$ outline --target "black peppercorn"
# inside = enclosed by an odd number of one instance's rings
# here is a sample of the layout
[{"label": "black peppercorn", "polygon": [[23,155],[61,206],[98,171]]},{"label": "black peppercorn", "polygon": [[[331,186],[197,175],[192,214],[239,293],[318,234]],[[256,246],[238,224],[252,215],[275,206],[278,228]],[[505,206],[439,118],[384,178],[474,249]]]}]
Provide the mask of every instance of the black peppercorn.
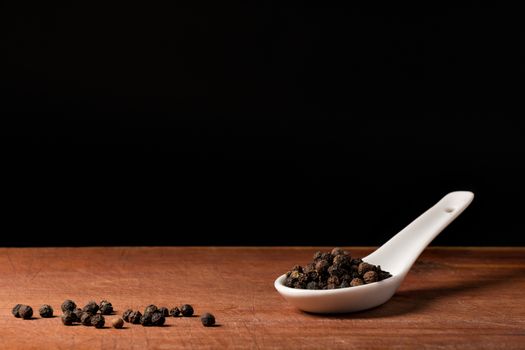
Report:
[{"label": "black peppercorn", "polygon": [[102,315],[110,315],[112,314],[114,310],[112,305],[109,302],[108,304],[104,304],[99,310]]},{"label": "black peppercorn", "polygon": [[81,317],[83,313],[82,309],[78,308],[76,308],[76,309],[72,311],[73,315],[74,313],[77,319],[78,320],[74,322],[79,322]]},{"label": "black peppercorn", "polygon": [[350,283],[350,286],[355,287],[355,286],[359,286],[364,284],[363,280],[359,278],[353,278]]},{"label": "black peppercorn", "polygon": [[123,312],[122,317],[124,321],[129,323],[130,322],[129,318],[130,314],[134,311],[132,309],[128,309]]},{"label": "black peppercorn", "polygon": [[201,321],[204,327],[210,327],[214,325],[215,323],[215,316],[210,313],[204,313],[201,317]]},{"label": "black peppercorn", "polygon": [[316,262],[316,261],[321,259],[322,257],[322,252],[320,251],[318,251],[314,253],[313,257],[313,261]]},{"label": "black peppercorn", "polygon": [[180,311],[178,307],[175,307],[170,310],[170,315],[174,317],[178,317],[180,315]]},{"label": "black peppercorn", "polygon": [[169,315],[169,309],[168,311],[167,307],[160,307],[158,310],[161,312],[164,317],[168,317]]},{"label": "black peppercorn", "polygon": [[156,305],[152,304],[151,304],[147,306],[144,311],[144,315],[152,313],[154,311],[158,310],[158,307]]},{"label": "black peppercorn", "polygon": [[100,328],[104,327],[105,322],[105,318],[101,314],[91,315],[91,325],[95,327],[96,328]]},{"label": "black peppercorn", "polygon": [[21,305],[18,311],[19,316],[24,319],[30,319],[33,315],[33,310],[31,306],[25,305]]},{"label": "black peppercorn", "polygon": [[340,277],[341,281],[347,281],[349,284],[352,279],[352,276],[351,275],[347,273]]},{"label": "black peppercorn", "polygon": [[93,315],[97,313],[99,309],[99,305],[94,301],[90,301],[83,307],[82,311],[85,312],[89,313]]},{"label": "black peppercorn", "polygon": [[320,289],[319,287],[319,283],[315,281],[313,281],[309,282],[306,286],[306,289],[314,290],[316,289]]},{"label": "black peppercorn", "polygon": [[72,311],[68,310],[66,310],[65,312],[64,310],[62,317],[61,315],[61,319],[64,325],[72,325],[73,323],[78,321],[77,318],[77,317]]},{"label": "black peppercorn", "polygon": [[182,304],[181,310],[180,308],[182,316],[188,317],[193,315],[194,311],[194,310],[192,306],[188,304],[184,304],[183,306]]},{"label": "black peppercorn", "polygon": [[161,311],[160,312],[160,309],[153,312],[152,311],[151,317],[151,321],[154,326],[162,326],[165,322],[165,317]]},{"label": "black peppercorn", "polygon": [[302,266],[298,265],[295,265],[292,269],[292,271],[296,271],[300,273],[304,272],[303,271],[303,270]]},{"label": "black peppercorn", "polygon": [[336,265],[333,265],[328,268],[328,272],[330,276],[333,276],[342,277],[342,276],[346,271],[346,270]]},{"label": "black peppercorn", "polygon": [[325,260],[330,264],[328,265],[332,264],[333,260],[333,256],[329,253],[322,253],[321,258],[323,260]]},{"label": "black peppercorn", "polygon": [[343,269],[347,269],[349,268],[351,264],[351,260],[349,259],[347,255],[338,255],[334,257],[333,262],[333,266],[336,266]]},{"label": "black peppercorn", "polygon": [[62,312],[68,311],[72,311],[76,309],[77,306],[76,305],[72,300],[66,300],[62,303],[61,308]]},{"label": "black peppercorn", "polygon": [[352,265],[356,265],[358,266],[362,261],[363,263],[362,259],[358,258],[354,258],[356,259],[352,259],[351,263]]},{"label": "black peppercorn", "polygon": [[376,282],[378,281],[378,276],[376,272],[377,271],[368,271],[363,275],[363,279],[366,284]]},{"label": "black peppercorn", "polygon": [[306,284],[308,283],[308,275],[307,275],[303,273],[299,273],[299,275],[297,279],[294,283],[294,287],[297,288],[306,288]]},{"label": "black peppercorn", "polygon": [[363,262],[359,264],[358,268],[358,272],[360,275],[364,275],[366,272],[375,270],[375,266],[371,264],[364,262]]},{"label": "black peppercorn", "polygon": [[336,286],[340,284],[340,281],[338,277],[336,276],[330,276],[327,281],[327,284],[332,284],[336,285]]},{"label": "black peppercorn", "polygon": [[92,326],[91,321],[92,316],[94,315],[88,312],[84,312],[81,316],[80,321],[82,325],[87,326]]},{"label": "black peppercorn", "polygon": [[12,309],[12,313],[16,318],[20,318],[21,316],[19,314],[19,310],[22,305],[23,304],[16,304]]},{"label": "black peppercorn", "polygon": [[318,281],[320,276],[319,275],[317,272],[318,271],[312,270],[314,271],[309,271],[306,275],[307,281]]},{"label": "black peppercorn", "polygon": [[114,310],[112,305],[113,304],[105,300],[104,300],[102,301],[101,302],[99,308],[100,313],[103,315],[108,315],[112,314]]},{"label": "black peppercorn", "polygon": [[117,329],[121,329],[123,327],[124,323],[123,319],[121,318],[117,318],[112,321],[112,326]]},{"label": "black peppercorn", "polygon": [[345,288],[350,287],[350,285],[348,281],[346,280],[344,280],[340,283],[339,288]]},{"label": "black peppercorn", "polygon": [[97,314],[92,316],[91,317],[91,324],[96,328],[101,328],[103,327],[105,323],[105,317],[99,314]]},{"label": "black peppercorn", "polygon": [[76,310],[70,311],[71,315],[72,319],[73,317],[73,322],[79,322],[82,314],[82,310],[79,308],[74,309]]},{"label": "black peppercorn", "polygon": [[333,248],[331,252],[331,255],[334,257],[339,255],[343,255],[344,254],[344,250],[342,248],[336,247],[337,248]]},{"label": "black peppercorn", "polygon": [[139,311],[134,311],[130,313],[128,317],[130,323],[135,324],[140,324],[141,322],[142,313]]},{"label": "black peppercorn", "polygon": [[53,316],[53,308],[49,305],[45,304],[40,307],[39,312],[40,316],[44,318],[49,318]]},{"label": "black peppercorn", "polygon": [[152,319],[153,312],[149,312],[149,313],[142,315],[142,317],[140,319],[140,324],[145,327],[149,326],[153,326]]},{"label": "black peppercorn", "polygon": [[313,271],[315,271],[315,265],[314,263],[310,263],[306,265],[305,266],[303,269],[303,273],[308,274]]},{"label": "black peppercorn", "polygon": [[330,264],[329,263],[327,260],[318,260],[315,266],[316,271],[321,275],[326,273]]}]

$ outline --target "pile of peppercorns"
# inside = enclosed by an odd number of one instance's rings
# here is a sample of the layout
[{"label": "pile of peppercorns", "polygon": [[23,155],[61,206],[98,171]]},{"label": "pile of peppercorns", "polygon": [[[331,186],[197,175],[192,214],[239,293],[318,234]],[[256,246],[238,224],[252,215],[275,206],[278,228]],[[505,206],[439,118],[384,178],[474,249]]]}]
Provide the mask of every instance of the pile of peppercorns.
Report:
[{"label": "pile of peppercorns", "polygon": [[[61,319],[64,325],[71,325],[74,323],[80,323],[86,326],[93,326],[96,328],[102,328],[105,324],[105,319],[103,315],[111,315],[114,311],[112,304],[108,300],[103,300],[98,304],[94,301],[89,301],[82,309],[77,307],[76,303],[71,300],[65,300],[60,307],[63,313]],[[122,328],[122,324],[117,319],[113,321],[113,326],[116,328]]]},{"label": "pile of peppercorns", "polygon": [[323,253],[319,251],[314,254],[312,262],[304,266],[296,265],[292,269],[286,273],[285,286],[293,288],[317,290],[318,289],[332,289],[352,287],[375,282],[391,277],[391,274],[382,270],[380,266],[376,266],[365,262],[361,259],[351,257],[350,253],[340,248],[335,248],[329,253]]},{"label": "pile of peppercorns", "polygon": [[[188,304],[185,304],[180,307],[175,307],[170,310],[166,307],[157,307],[156,305],[150,304],[145,309],[143,314],[139,311],[135,311],[131,309],[127,309],[123,314],[123,321],[133,324],[141,324],[144,326],[162,326],[165,322],[165,317],[171,316],[176,317],[180,316],[189,317],[193,316],[194,310],[192,306]],[[208,326],[208,320],[204,321],[202,317],[201,318],[203,325]],[[214,324],[214,317],[212,325]]]},{"label": "pile of peppercorns", "polygon": [[[92,326],[96,328],[102,328],[105,324],[105,319],[103,315],[110,315],[114,313],[113,305],[106,300],[102,300],[98,305],[95,301],[90,301],[82,308],[78,308],[75,302],[71,300],[65,300],[61,306],[62,314],[61,319],[64,325],[71,325],[75,323],[80,323],[86,326]],[[176,317],[180,316],[189,317],[193,316],[194,310],[191,305],[185,304],[180,307],[175,307],[170,310],[165,307],[159,307],[151,304],[146,307],[143,313],[129,309],[123,312],[122,318],[117,318],[112,321],[112,327],[119,329],[123,327],[124,321],[133,324],[140,324],[143,326],[162,326],[165,322],[165,317],[171,316]],[[33,315],[33,309],[29,305],[17,304],[12,310],[13,315],[18,318],[31,319]],[[201,317],[202,326],[209,327],[215,325],[215,317],[209,313],[204,313]],[[44,318],[53,317],[53,308],[49,305],[45,304],[39,310],[40,316]]]}]

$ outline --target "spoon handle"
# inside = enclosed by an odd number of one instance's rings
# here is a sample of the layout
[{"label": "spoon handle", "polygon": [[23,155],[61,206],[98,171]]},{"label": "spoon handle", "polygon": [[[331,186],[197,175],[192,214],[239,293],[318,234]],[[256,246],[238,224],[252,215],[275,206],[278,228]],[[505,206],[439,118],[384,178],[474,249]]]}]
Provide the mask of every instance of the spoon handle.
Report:
[{"label": "spoon handle", "polygon": [[381,265],[388,271],[394,274],[405,275],[422,252],[439,233],[461,214],[472,201],[474,196],[473,192],[465,191],[458,191],[449,193],[433,206],[417,218],[373,253],[366,257],[364,260],[375,265]]}]

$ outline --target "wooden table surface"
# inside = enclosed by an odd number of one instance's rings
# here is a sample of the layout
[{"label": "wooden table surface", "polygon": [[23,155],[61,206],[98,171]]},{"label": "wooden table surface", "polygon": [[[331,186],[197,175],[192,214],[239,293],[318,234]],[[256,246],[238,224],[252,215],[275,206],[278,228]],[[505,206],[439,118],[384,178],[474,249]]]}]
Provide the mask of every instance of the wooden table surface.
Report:
[{"label": "wooden table surface", "polygon": [[[525,248],[429,248],[420,257],[395,296],[383,306],[364,312],[340,315],[319,315],[304,313],[293,308],[273,288],[274,279],[295,264],[308,262],[317,248],[258,248],[117,247],[113,248],[0,248],[0,349],[81,349],[264,348],[358,349],[377,348],[417,349],[425,348],[457,349],[525,349]],[[109,299],[113,304],[119,316],[125,308],[142,308],[151,303],[170,307],[186,303],[193,304],[197,314],[212,312],[217,317],[218,327],[204,328],[198,318],[167,318],[167,327],[145,327],[127,324],[125,329],[95,329],[91,327],[62,325],[60,318],[23,320],[11,316],[11,308],[18,303],[32,305],[36,312],[41,304],[49,303],[58,311],[62,301],[69,298],[82,305],[91,300]],[[347,247],[354,256],[365,256],[372,249]],[[116,316],[107,316],[108,323]]]}]

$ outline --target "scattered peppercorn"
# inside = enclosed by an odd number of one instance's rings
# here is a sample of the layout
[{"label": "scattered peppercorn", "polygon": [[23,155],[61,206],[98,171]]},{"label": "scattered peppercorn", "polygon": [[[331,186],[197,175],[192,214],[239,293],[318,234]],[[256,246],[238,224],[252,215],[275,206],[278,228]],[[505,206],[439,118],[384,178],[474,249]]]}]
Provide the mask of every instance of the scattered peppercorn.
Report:
[{"label": "scattered peppercorn", "polygon": [[141,322],[142,313],[139,311],[133,311],[128,315],[129,323],[136,324],[140,324]]},{"label": "scattered peppercorn", "polygon": [[130,322],[129,318],[130,314],[134,311],[132,309],[128,309],[123,312],[122,317],[124,321],[129,323]]},{"label": "scattered peppercorn", "polygon": [[77,308],[71,312],[76,315],[77,321],[75,322],[79,322],[83,313],[85,313],[81,310],[83,309]]},{"label": "scattered peppercorn", "polygon": [[19,314],[19,310],[22,305],[23,304],[16,304],[12,309],[12,313],[16,318],[20,318],[21,316]]},{"label": "scattered peppercorn", "polygon": [[112,321],[112,326],[117,329],[121,329],[123,327],[124,323],[123,319],[121,318],[117,318]]},{"label": "scattered peppercorn", "polygon": [[149,312],[144,314],[143,314],[140,319],[140,324],[145,327],[149,326],[153,326],[152,318],[153,312]]},{"label": "scattered peppercorn", "polygon": [[40,316],[44,318],[49,318],[53,316],[53,309],[50,305],[46,304],[45,304],[40,307],[39,312]]},{"label": "scattered peppercorn", "polygon": [[61,318],[64,325],[72,325],[73,323],[78,321],[76,314],[69,310],[65,310]]},{"label": "scattered peppercorn", "polygon": [[96,328],[101,328],[104,326],[105,322],[105,318],[101,314],[97,314],[92,316],[91,317],[91,324]]},{"label": "scattered peppercorn", "polygon": [[286,274],[284,285],[291,288],[310,289],[331,289],[353,287],[378,281],[391,277],[390,273],[381,270],[381,267],[365,262],[360,259],[351,257],[350,253],[340,248],[335,248],[329,253],[316,252],[313,257],[312,261],[304,266],[296,265],[289,271]]},{"label": "scattered peppercorn", "polygon": [[[113,327],[119,329],[123,327],[124,321],[135,324],[141,323],[144,326],[161,326],[165,324],[166,317],[171,316],[176,317],[180,315],[187,317],[194,315],[194,310],[191,305],[185,304],[180,307],[175,307],[170,310],[165,307],[157,308],[156,305],[151,304],[146,307],[144,314],[130,309],[125,310],[121,319],[120,317],[113,319],[111,323]],[[104,312],[113,312],[112,304],[105,299],[99,304],[93,301],[88,302],[83,308],[77,308],[75,303],[71,300],[66,300],[61,304],[61,309],[64,310],[61,316],[61,320],[64,325],[71,325],[77,322],[85,326],[93,326],[96,328],[103,328],[105,324]],[[14,316],[19,318],[30,319],[33,315],[33,310],[29,305],[18,304],[13,307],[11,311]],[[38,309],[41,317],[46,318],[53,317],[54,310],[50,305],[44,304]],[[202,324],[207,327],[211,326],[215,324],[215,317],[209,313],[205,313],[201,318]],[[295,266],[294,271],[300,274],[304,275],[304,269],[299,266]],[[316,272],[311,267],[309,272]],[[101,314],[96,314],[98,309]]]},{"label": "scattered peppercorn", "polygon": [[175,307],[170,310],[170,315],[173,317],[178,317],[180,315],[180,311],[178,307]]},{"label": "scattered peppercorn", "polygon": [[62,312],[69,311],[67,310],[71,311],[75,310],[77,306],[76,305],[72,300],[66,300],[62,303],[61,308]]},{"label": "scattered peppercorn", "polygon": [[114,310],[112,305],[113,304],[105,300],[102,300],[99,307],[99,310],[102,315],[108,315],[112,314]]},{"label": "scattered peppercorn", "polygon": [[169,317],[169,311],[167,307],[160,307],[158,310],[161,312],[164,317]]},{"label": "scattered peppercorn", "polygon": [[33,315],[33,310],[31,306],[25,305],[21,305],[18,311],[19,317],[23,318],[24,319],[30,319]]},{"label": "scattered peppercorn", "polygon": [[92,326],[91,321],[92,316],[94,315],[88,312],[84,312],[81,317],[80,320],[81,324],[85,326]]},{"label": "scattered peppercorn", "polygon": [[204,327],[210,327],[214,325],[215,323],[215,316],[210,313],[204,313],[201,317],[201,321]]},{"label": "scattered peppercorn", "polygon": [[163,313],[159,310],[154,311],[151,315],[151,321],[154,326],[162,326],[165,322],[165,317]]},{"label": "scattered peppercorn", "polygon": [[144,311],[144,315],[146,315],[152,313],[154,311],[158,310],[158,307],[156,305],[152,304],[151,304],[147,306]]},{"label": "scattered peppercorn", "polygon": [[182,316],[187,317],[193,316],[194,310],[192,306],[188,304],[184,304],[183,306],[182,304],[181,310],[180,308]]},{"label": "scattered peppercorn", "polygon": [[83,307],[82,311],[85,312],[89,313],[93,315],[97,313],[99,309],[99,305],[94,301],[90,301]]}]

